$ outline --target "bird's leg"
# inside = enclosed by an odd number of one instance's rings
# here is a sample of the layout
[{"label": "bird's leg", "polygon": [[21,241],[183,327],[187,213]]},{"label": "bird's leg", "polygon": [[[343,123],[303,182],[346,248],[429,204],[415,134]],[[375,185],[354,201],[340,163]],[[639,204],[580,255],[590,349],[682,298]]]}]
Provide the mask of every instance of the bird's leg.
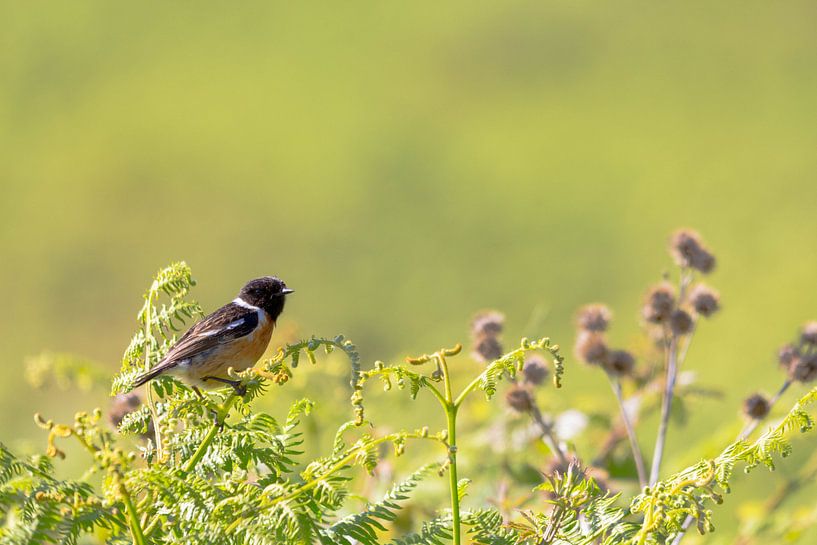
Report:
[{"label": "bird's leg", "polygon": [[241,380],[233,380],[210,376],[207,376],[202,378],[203,381],[210,380],[214,380],[231,386],[239,397],[243,397],[246,393],[246,385],[242,384]]},{"label": "bird's leg", "polygon": [[205,401],[205,396],[197,386],[193,385],[191,388],[201,401]]},{"label": "bird's leg", "polygon": [[247,388],[245,384],[243,384],[241,380],[233,380],[226,383],[232,386],[235,392],[238,396],[243,398],[247,392]]}]

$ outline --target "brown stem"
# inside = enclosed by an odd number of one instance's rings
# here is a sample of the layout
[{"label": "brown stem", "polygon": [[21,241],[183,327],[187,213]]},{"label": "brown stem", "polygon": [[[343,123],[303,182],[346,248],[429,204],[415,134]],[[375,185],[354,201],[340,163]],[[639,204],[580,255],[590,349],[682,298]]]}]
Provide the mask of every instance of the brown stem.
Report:
[{"label": "brown stem", "polygon": [[617,401],[620,411],[621,416],[630,444],[638,475],[639,485],[643,488],[647,483],[647,474],[641,450],[637,438],[635,430],[626,411],[622,394],[621,384],[619,380],[608,375],[609,380]]},{"label": "brown stem", "polygon": [[658,481],[668,429],[670,413],[677,375],[677,336],[673,335],[668,350],[668,361],[666,373],[664,396],[662,402],[661,418],[652,461],[649,482],[651,487]]},{"label": "brown stem", "polygon": [[534,404],[530,412],[532,418],[538,425],[542,433],[542,440],[546,443],[553,453],[553,454],[559,458],[560,462],[566,466],[570,463],[564,451],[561,448],[558,441],[553,432],[553,428],[552,424],[545,421],[538,407]]}]

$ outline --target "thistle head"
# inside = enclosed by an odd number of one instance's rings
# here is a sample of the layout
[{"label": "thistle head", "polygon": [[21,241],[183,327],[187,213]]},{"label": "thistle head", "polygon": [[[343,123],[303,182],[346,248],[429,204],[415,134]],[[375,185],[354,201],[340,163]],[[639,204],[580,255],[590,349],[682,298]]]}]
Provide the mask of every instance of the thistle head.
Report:
[{"label": "thistle head", "polygon": [[499,336],[502,332],[504,328],[505,316],[501,312],[494,310],[487,310],[477,313],[474,317],[471,326],[471,334],[474,339],[484,336]]},{"label": "thistle head", "polygon": [[602,363],[602,366],[609,375],[616,377],[629,376],[633,372],[635,365],[635,358],[631,353],[625,350],[611,350]]},{"label": "thistle head", "polygon": [[471,333],[473,341],[472,357],[478,361],[485,363],[493,361],[500,357],[504,352],[499,337],[503,330],[505,317],[502,313],[492,310],[488,310],[477,313],[472,321],[471,328]]},{"label": "thistle head", "polygon": [[503,355],[503,347],[500,341],[495,336],[483,336],[483,337],[476,339],[473,346],[472,357],[478,361],[485,363],[491,362],[497,359]]},{"label": "thistle head", "polygon": [[790,371],[797,361],[799,361],[801,355],[798,347],[792,344],[788,344],[781,347],[778,351],[778,361],[781,367],[785,369],[787,372]]},{"label": "thistle head", "polygon": [[672,235],[670,243],[670,251],[675,261],[680,267],[695,269],[705,274],[709,273],[714,269],[716,260],[714,256],[704,245],[699,234],[693,230],[689,229],[680,229]]},{"label": "thistle head", "polygon": [[801,344],[808,346],[817,346],[817,321],[809,321],[802,327],[801,334]]},{"label": "thistle head", "polygon": [[550,373],[544,359],[539,354],[532,354],[527,357],[523,369],[524,379],[526,383],[536,386],[541,385],[546,380]]},{"label": "thistle head", "polygon": [[720,308],[720,298],[717,292],[704,284],[697,284],[692,290],[689,296],[689,300],[692,307],[697,314],[704,317],[709,317],[716,313]]},{"label": "thistle head", "polygon": [[694,324],[693,320],[689,313],[682,309],[677,309],[671,313],[669,320],[670,327],[673,334],[677,336],[684,335],[692,331]]},{"label": "thistle head", "polygon": [[602,364],[606,358],[609,350],[603,334],[589,331],[582,331],[578,335],[574,351],[578,359],[590,364]]},{"label": "thistle head", "polygon": [[588,304],[579,309],[576,320],[578,328],[583,331],[602,332],[607,331],[612,315],[612,313],[606,305],[600,304]]},{"label": "thistle head", "polygon": [[533,409],[534,401],[530,391],[525,387],[518,384],[514,384],[507,390],[505,397],[505,401],[508,406],[515,411],[521,413],[528,413]]},{"label": "thistle head", "polygon": [[138,395],[133,392],[117,395],[111,400],[108,415],[109,421],[114,428],[118,428],[125,416],[139,408],[142,403]]},{"label": "thistle head", "polygon": [[647,293],[642,311],[642,315],[647,322],[654,323],[665,323],[670,317],[675,307],[675,290],[673,286],[667,282],[663,282],[653,287]]},{"label": "thistle head", "polygon": [[744,400],[742,411],[744,415],[751,419],[760,420],[766,417],[770,410],[770,405],[766,397],[758,393],[757,393],[750,396]]},{"label": "thistle head", "polygon": [[817,377],[817,353],[810,353],[802,356],[793,362],[793,363],[789,369],[791,378],[796,381],[806,383],[814,381]]}]

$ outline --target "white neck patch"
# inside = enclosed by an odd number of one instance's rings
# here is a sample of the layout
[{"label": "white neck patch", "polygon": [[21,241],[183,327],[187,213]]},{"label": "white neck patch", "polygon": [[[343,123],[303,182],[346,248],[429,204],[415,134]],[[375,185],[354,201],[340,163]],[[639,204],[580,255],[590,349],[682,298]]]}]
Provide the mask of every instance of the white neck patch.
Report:
[{"label": "white neck patch", "polygon": [[250,304],[245,301],[241,298],[237,296],[232,302],[237,305],[244,308],[257,311],[262,310],[258,307]]}]

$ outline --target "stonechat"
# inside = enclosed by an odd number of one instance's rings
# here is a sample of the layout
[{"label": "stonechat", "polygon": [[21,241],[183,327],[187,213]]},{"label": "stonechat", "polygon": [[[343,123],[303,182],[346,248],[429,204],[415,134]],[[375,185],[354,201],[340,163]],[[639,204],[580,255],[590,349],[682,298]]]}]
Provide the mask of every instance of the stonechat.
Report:
[{"label": "stonechat", "polygon": [[231,367],[236,371],[241,371],[253,366],[264,353],[268,345],[277,320],[284,308],[286,295],[294,292],[281,280],[271,275],[251,280],[243,287],[236,298],[192,326],[170,349],[165,357],[151,369],[137,378],[134,383],[135,388],[162,374],[174,375],[193,386],[212,386],[216,383],[227,384],[237,388],[238,382],[227,377],[227,370]]}]

